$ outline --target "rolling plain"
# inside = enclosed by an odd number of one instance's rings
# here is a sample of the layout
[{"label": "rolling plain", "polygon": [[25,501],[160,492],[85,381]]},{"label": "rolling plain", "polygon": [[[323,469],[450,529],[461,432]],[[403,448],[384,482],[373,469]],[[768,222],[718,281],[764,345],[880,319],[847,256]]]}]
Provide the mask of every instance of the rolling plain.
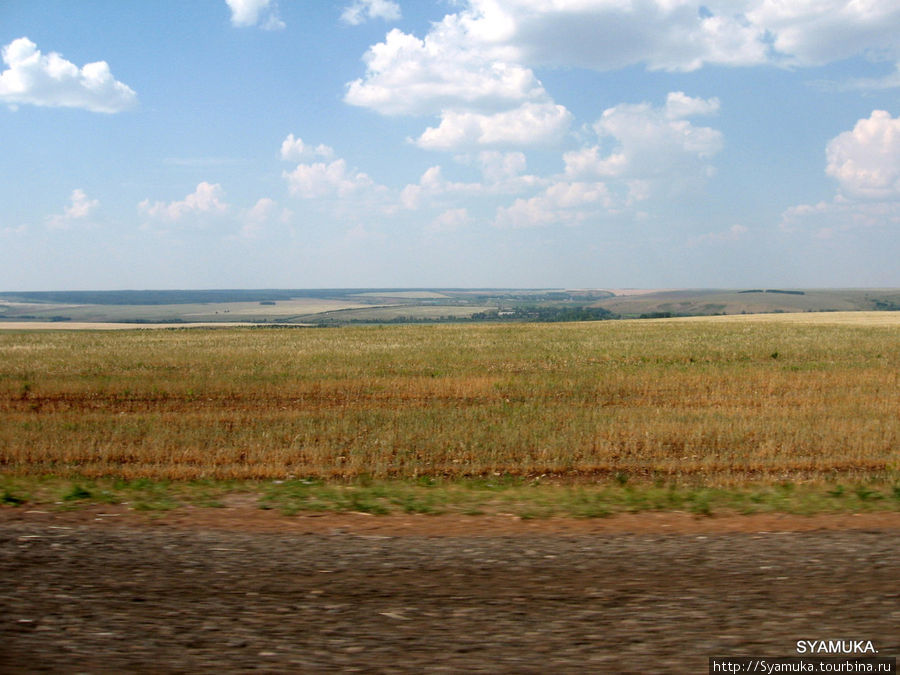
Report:
[{"label": "rolling plain", "polygon": [[858,312],[603,322],[243,328],[105,331],[0,331],[0,461],[5,481],[27,476],[157,481],[445,481],[501,478],[530,482],[735,488],[755,484],[878,484],[889,495],[896,485],[900,421],[897,394],[900,389],[900,313]]},{"label": "rolling plain", "polygon": [[118,330],[48,330],[35,323],[0,331],[0,667],[5,672],[358,672],[705,672],[708,656],[791,656],[796,640],[848,635],[874,641],[881,655],[896,655],[900,434],[900,313],[854,312],[556,323],[493,323],[383,326],[174,328]]}]

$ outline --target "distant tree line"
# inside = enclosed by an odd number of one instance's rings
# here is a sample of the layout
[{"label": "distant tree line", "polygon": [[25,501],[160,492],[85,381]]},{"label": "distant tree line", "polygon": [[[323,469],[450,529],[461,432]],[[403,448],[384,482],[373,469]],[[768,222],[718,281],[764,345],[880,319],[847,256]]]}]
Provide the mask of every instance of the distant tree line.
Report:
[{"label": "distant tree line", "polygon": [[318,320],[315,325],[324,326],[334,326],[346,324],[417,324],[502,322],[557,322],[590,321],[616,319],[621,317],[606,309],[597,307],[523,306],[501,311],[493,310],[473,313],[469,316],[451,316],[429,317],[401,315],[386,319],[346,318],[337,319],[331,317]]},{"label": "distant tree line", "polygon": [[751,289],[747,290],[739,291],[740,294],[753,293],[774,293],[778,294],[799,295],[805,295],[805,291],[790,290],[770,289]]}]

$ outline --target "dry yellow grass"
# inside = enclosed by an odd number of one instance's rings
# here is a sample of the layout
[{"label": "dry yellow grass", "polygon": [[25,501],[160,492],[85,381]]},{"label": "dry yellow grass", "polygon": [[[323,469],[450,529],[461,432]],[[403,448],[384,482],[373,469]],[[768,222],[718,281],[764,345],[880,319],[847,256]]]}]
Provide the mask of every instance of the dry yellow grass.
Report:
[{"label": "dry yellow grass", "polygon": [[896,471],[900,446],[900,339],[897,324],[849,324],[794,322],[776,314],[777,319],[720,319],[544,324],[403,326],[326,329],[250,329],[102,332],[0,332],[0,466],[5,473],[168,478],[282,478],[288,476],[530,475],[696,477],[722,484],[760,479],[878,477]]},{"label": "dry yellow grass", "polygon": [[887,326],[900,327],[900,312],[872,311],[844,311],[840,312],[805,312],[758,314],[741,314],[717,316],[700,316],[673,318],[666,321],[678,321],[724,323],[776,323],[806,325],[844,325],[867,326]]}]

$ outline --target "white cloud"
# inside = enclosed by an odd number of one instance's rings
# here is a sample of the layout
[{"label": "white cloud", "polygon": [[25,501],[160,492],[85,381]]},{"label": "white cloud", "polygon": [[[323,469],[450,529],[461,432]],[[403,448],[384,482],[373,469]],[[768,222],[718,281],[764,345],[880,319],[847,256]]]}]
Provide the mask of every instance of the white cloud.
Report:
[{"label": "white cloud", "polygon": [[873,77],[853,78],[839,82],[824,80],[814,81],[813,85],[824,91],[880,90],[900,87],[900,64],[896,64],[893,71],[886,75],[878,77]]},{"label": "white cloud", "polygon": [[99,206],[99,200],[93,199],[88,199],[84,191],[80,189],[74,189],[70,197],[71,204],[65,210],[65,217],[71,220],[78,219],[84,219]]},{"label": "white cloud", "polygon": [[868,119],[859,120],[852,131],[843,132],[828,143],[826,150],[827,163],[826,172],[837,180],[842,190],[850,196],[862,198],[900,198],[900,118],[892,118],[887,111],[875,110]]},{"label": "white cloud", "polygon": [[395,21],[401,19],[401,10],[399,4],[390,0],[355,0],[352,4],[346,7],[341,14],[341,20],[350,25],[359,25],[367,20],[378,19],[382,19],[386,21]]},{"label": "white cloud", "polygon": [[283,176],[288,182],[290,193],[306,199],[311,199],[332,196],[346,197],[362,190],[376,187],[371,178],[365,173],[348,171],[345,160],[339,159],[329,163],[299,164],[293,172],[283,172]]},{"label": "white cloud", "polygon": [[857,202],[836,196],[832,201],[823,201],[813,205],[797,205],[786,210],[782,216],[781,229],[786,232],[809,231],[815,236],[821,238],[830,238],[835,232],[843,232],[866,228],[900,227],[900,201]]},{"label": "white cloud", "polygon": [[719,112],[720,104],[718,98],[704,99],[691,97],[679,91],[677,92],[670,92],[667,96],[664,112],[667,119],[675,120],[690,117],[708,115],[713,115]]},{"label": "white cloud", "polygon": [[820,65],[863,53],[896,58],[900,42],[900,7],[892,0],[709,0],[700,4],[689,0],[644,0],[636,3],[619,0],[508,0],[502,4],[492,0],[471,0],[461,13],[470,33],[487,42],[500,42],[518,49],[520,62],[529,65],[563,65],[608,70],[644,63],[650,70],[691,71],[706,65],[747,66],[768,63],[789,63],[795,65]]},{"label": "white cloud", "polygon": [[886,111],[874,110],[868,119],[859,119],[853,129],[840,134],[828,143],[826,149],[826,173],[838,181],[838,190],[832,201],[823,201],[813,205],[802,204],[791,207],[783,213],[781,227],[784,231],[810,230],[820,237],[830,237],[836,232],[862,228],[894,226],[900,225],[900,118],[894,118]]},{"label": "white cloud", "polygon": [[36,44],[25,37],[14,40],[3,48],[2,57],[8,68],[0,74],[0,101],[13,105],[28,104],[40,106],[80,108],[96,112],[113,113],[120,112],[134,106],[137,100],[135,92],[128,86],[114,79],[105,60],[89,63],[80,68],[53,51],[45,56],[37,48]]},{"label": "white cloud", "polygon": [[416,140],[418,147],[434,150],[457,151],[468,148],[499,146],[545,144],[560,140],[570,127],[571,115],[564,106],[555,104],[531,69],[516,62],[516,50],[485,40],[474,30],[470,15],[464,13],[447,15],[422,39],[395,29],[388,33],[384,41],[371,47],[363,58],[367,67],[365,77],[348,84],[345,101],[351,104],[369,108],[386,115],[439,115],[440,123],[425,130]]},{"label": "white cloud", "polygon": [[469,211],[465,208],[455,208],[446,210],[436,218],[426,227],[426,231],[432,233],[444,233],[456,231],[466,226],[470,221]]},{"label": "white cloud", "polygon": [[545,144],[560,140],[570,126],[572,116],[565,107],[551,102],[539,103],[528,102],[512,110],[490,114],[446,111],[441,114],[440,126],[428,128],[416,141],[419,147],[432,150],[453,150],[474,146],[521,146]]},{"label": "white cloud", "polygon": [[506,195],[526,194],[552,183],[552,180],[525,173],[526,163],[525,155],[520,152],[484,151],[477,153],[456,156],[455,160],[464,165],[473,165],[482,171],[482,180],[467,182],[447,180],[440,165],[433,166],[424,171],[418,182],[406,185],[399,193],[397,200],[398,205],[405,209],[435,208],[445,210],[453,210],[463,198],[467,204],[472,204],[474,200],[489,200]]},{"label": "white cloud", "polygon": [[287,209],[279,209],[278,204],[271,198],[265,197],[259,199],[251,208],[244,210],[241,216],[242,226],[236,238],[249,239],[255,239],[261,236],[266,230],[266,226],[276,222],[285,223],[289,221],[293,213]]},{"label": "white cloud", "polygon": [[74,189],[70,196],[70,204],[64,208],[63,214],[52,215],[48,219],[48,226],[62,229],[70,227],[75,222],[79,221],[84,222],[99,206],[100,202],[96,199],[89,199],[86,194],[82,189]]},{"label": "white cloud", "polygon": [[12,226],[5,226],[0,229],[0,235],[7,236],[15,236],[24,235],[28,231],[28,227],[25,224],[14,227]]},{"label": "white cloud", "polygon": [[200,182],[194,192],[186,196],[184,200],[166,203],[158,201],[151,203],[147,198],[139,203],[138,207],[141,212],[151,217],[172,222],[177,222],[188,216],[215,215],[225,213],[229,208],[228,204],[223,201],[224,193],[220,185]]},{"label": "white cloud", "polygon": [[[721,150],[723,144],[722,133],[709,127],[699,127],[686,120],[686,116],[715,113],[720,105],[717,100],[692,98],[680,92],[669,93],[664,107],[656,108],[648,103],[619,105],[605,110],[593,128],[601,140],[613,139],[616,145],[610,153],[604,154],[599,145],[565,153],[566,175],[571,178],[609,178],[632,179],[640,181],[665,180],[676,186],[686,187],[706,178],[714,171],[707,161]],[[648,186],[638,183],[634,185],[643,189]]]},{"label": "white cloud", "polygon": [[254,206],[249,209],[246,216],[249,221],[256,223],[263,223],[270,219],[278,205],[270,198],[260,198]]},{"label": "white cloud", "polygon": [[526,156],[521,152],[482,151],[477,156],[477,161],[481,168],[482,173],[486,181],[490,183],[499,183],[519,176],[526,168]]},{"label": "white cloud", "polygon": [[543,87],[530,69],[503,59],[503,52],[471,42],[459,22],[451,14],[422,40],[397,29],[390,30],[383,42],[372,46],[363,57],[367,68],[366,77],[349,83],[345,99],[350,104],[370,108],[384,114],[434,114],[446,110],[468,110],[491,112],[518,105],[529,100],[543,100],[547,98]]},{"label": "white cloud", "polygon": [[[503,4],[490,0],[471,0],[464,9],[437,22],[423,38],[395,29],[365,53],[366,75],[348,84],[344,101],[388,115],[438,115],[440,124],[429,127],[415,140],[419,147],[436,150],[457,150],[476,147],[549,143],[562,139],[572,121],[570,111],[554,102],[530,66],[552,64],[610,69],[643,62],[653,69],[693,70],[707,63],[761,63],[768,59],[764,28],[748,25],[747,19],[732,12],[699,11],[686,0],[647,0],[633,3],[614,0],[509,0]],[[716,111],[719,102],[671,94],[664,114],[674,121]]]},{"label": "white cloud", "polygon": [[334,152],[332,148],[324,144],[320,144],[314,148],[305,144],[301,138],[296,137],[291,133],[286,137],[282,143],[280,153],[281,159],[287,161],[298,161],[311,156],[317,156],[325,158],[329,158],[333,156]]},{"label": "white cloud", "polygon": [[804,0],[796,2],[785,2],[781,0],[758,0],[750,3],[745,15],[747,21],[767,31],[771,37],[774,49],[792,64],[805,66],[820,65],[864,53],[877,56],[876,50],[882,50],[882,55],[897,58],[900,45],[900,6],[892,0]]},{"label": "white cloud", "polygon": [[459,192],[462,184],[453,184],[445,180],[440,166],[433,166],[423,172],[418,184],[409,184],[402,189],[400,195],[400,202],[404,208],[412,210],[418,209],[422,204],[423,198],[446,194],[452,192]]},{"label": "white cloud", "polygon": [[270,0],[225,0],[231,11],[231,24],[237,27],[248,27],[258,25],[265,30],[280,30],[285,28],[285,24],[278,16],[277,5]]},{"label": "white cloud", "polygon": [[385,241],[387,237],[382,233],[367,226],[362,223],[359,223],[346,231],[342,239],[342,244],[354,246],[361,244],[377,244]]},{"label": "white cloud", "polygon": [[540,0],[510,0],[501,6],[491,0],[472,0],[467,11],[473,32],[478,31],[484,40],[501,40],[517,48],[522,62],[535,65],[576,66],[602,70],[617,69],[641,63],[654,70],[693,71],[706,63],[751,65],[764,62],[767,57],[765,29],[746,20],[740,11],[753,3],[736,1],[705,2],[701,11],[697,3],[684,0],[646,0],[639,2],[624,2],[620,0],[562,0],[555,2]]},{"label": "white cloud", "polygon": [[[421,38],[395,29],[365,53],[366,76],[348,84],[345,101],[386,114],[493,114],[528,103],[551,100],[531,69],[540,66],[584,67],[604,71],[642,64],[650,70],[693,71],[709,64],[726,66],[781,65],[817,65],[862,54],[873,59],[900,61],[900,6],[893,0],[709,0],[700,4],[690,0],[467,0],[459,11],[448,14]],[[882,86],[900,85],[900,76],[884,79]]]},{"label": "white cloud", "polygon": [[[441,166],[432,166],[423,173],[418,183],[406,185],[400,192],[399,201],[404,208],[413,210],[421,207],[426,200],[431,206],[435,200],[460,197],[475,197],[514,192],[520,192],[539,183],[540,179],[530,176],[510,175],[495,182],[490,180],[486,183],[476,182],[458,182],[445,179]],[[520,153],[508,153],[513,156],[508,158],[514,167]],[[496,153],[500,157],[506,157],[501,153]]]},{"label": "white cloud", "polygon": [[549,186],[540,194],[529,199],[519,198],[508,207],[502,207],[497,210],[494,224],[499,227],[508,227],[515,228],[545,226],[557,224],[580,224],[587,220],[600,209],[609,209],[613,207],[613,198],[607,186],[602,182],[569,181],[561,180]]},{"label": "white cloud", "polygon": [[743,239],[749,230],[746,226],[739,224],[735,224],[723,231],[712,232],[701,235],[691,240],[691,244],[715,243],[734,242]]},{"label": "white cloud", "polygon": [[[506,183],[518,182],[520,189],[543,187],[542,191],[532,197],[522,197],[496,211],[495,225],[502,227],[528,227],[595,222],[632,208],[638,203],[654,198],[667,198],[700,186],[715,172],[709,161],[722,148],[722,135],[718,130],[693,124],[687,117],[716,114],[719,109],[718,99],[693,98],[681,92],[672,92],[667,97],[665,104],[657,107],[648,103],[620,105],[607,109],[593,126],[600,143],[564,153],[565,172],[551,179],[533,179],[526,183],[523,176],[505,178]],[[524,170],[524,157],[522,162],[512,164],[509,173]],[[493,175],[499,179],[501,172],[495,168]],[[499,162],[499,153],[492,161]]]}]

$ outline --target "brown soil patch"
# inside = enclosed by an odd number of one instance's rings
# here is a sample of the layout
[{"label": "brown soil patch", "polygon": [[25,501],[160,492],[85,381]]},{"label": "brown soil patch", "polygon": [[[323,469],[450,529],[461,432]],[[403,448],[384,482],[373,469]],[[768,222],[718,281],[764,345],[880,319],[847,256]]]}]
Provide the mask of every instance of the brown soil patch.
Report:
[{"label": "brown soil patch", "polygon": [[288,516],[276,511],[257,508],[255,495],[230,495],[225,508],[184,506],[168,511],[135,511],[124,505],[87,506],[67,511],[59,511],[47,506],[10,508],[0,508],[0,526],[11,523],[76,526],[76,525],[145,527],[296,534],[330,534],[336,531],[351,534],[428,537],[561,535],[660,534],[778,533],[851,530],[900,530],[900,512],[799,515],[779,513],[700,516],[682,512],[649,512],[617,514],[606,518],[575,518],[559,517],[526,519],[513,515],[415,515],[397,514],[378,516],[365,513],[309,512]]}]

